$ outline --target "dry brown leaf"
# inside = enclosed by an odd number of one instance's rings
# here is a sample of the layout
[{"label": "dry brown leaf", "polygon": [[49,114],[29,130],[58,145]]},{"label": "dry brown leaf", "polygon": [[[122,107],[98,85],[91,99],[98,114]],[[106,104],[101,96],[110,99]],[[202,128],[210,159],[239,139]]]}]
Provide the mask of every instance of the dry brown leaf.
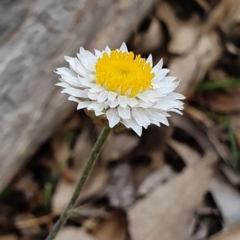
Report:
[{"label": "dry brown leaf", "polygon": [[[73,151],[74,160],[73,161],[73,165],[71,169],[71,173],[74,181],[67,181],[64,179],[60,179],[53,196],[53,211],[57,211],[60,209],[64,209],[68,203],[71,196],[75,188],[77,181],[81,174],[83,166],[87,159],[89,155],[92,148],[92,142],[90,138],[88,130],[86,128],[80,135],[76,142],[75,147]],[[105,167],[97,161],[96,165],[93,170],[86,184],[80,197],[82,199],[96,193],[102,189],[107,179]]]},{"label": "dry brown leaf", "polygon": [[183,173],[164,185],[157,188],[144,199],[136,203],[129,211],[130,227],[130,233],[133,240],[144,240],[148,239],[155,240],[175,240],[188,238],[191,234],[192,230],[192,222],[194,218],[194,212],[201,202],[203,196],[207,190],[213,173],[211,166],[216,160],[216,154],[208,151],[205,156],[194,168],[188,167]]},{"label": "dry brown leaf", "polygon": [[236,225],[230,228],[225,229],[222,231],[216,234],[209,238],[209,240],[236,240],[240,239],[240,225]]},{"label": "dry brown leaf", "polygon": [[96,228],[92,234],[98,240],[128,240],[127,231],[127,223],[126,214],[123,210],[119,209],[117,209],[109,215],[109,217]]},{"label": "dry brown leaf", "polygon": [[110,205],[116,207],[120,207],[124,208],[124,209],[130,205],[135,201],[136,196],[136,188],[133,181],[132,172],[130,167],[128,163],[122,162],[124,163],[120,163],[113,167],[109,168],[108,177],[108,181],[105,187],[105,191],[110,201]]},{"label": "dry brown leaf", "polygon": [[71,227],[67,226],[68,227],[64,227],[58,234],[56,238],[56,240],[68,240],[72,239],[77,240],[98,240],[92,236],[84,231],[83,229],[75,227]]},{"label": "dry brown leaf", "polygon": [[232,28],[232,26],[240,21],[240,0],[222,0],[213,11],[209,18],[208,22],[205,26],[206,31],[210,31],[218,26],[220,26],[225,33],[227,33],[231,32]]},{"label": "dry brown leaf", "polygon": [[170,178],[175,176],[175,174],[171,167],[169,165],[165,165],[160,169],[154,171],[149,174],[143,181],[138,188],[138,195],[141,196],[145,195],[156,187],[170,179]]},{"label": "dry brown leaf", "polygon": [[156,13],[157,17],[163,21],[164,21],[168,28],[168,30],[170,34],[171,39],[168,48],[171,53],[180,54],[185,54],[189,52],[196,44],[200,34],[200,21],[197,16],[193,16],[190,20],[184,22],[178,19],[175,14],[173,9],[167,3],[163,1],[161,1],[158,5],[156,9]]},{"label": "dry brown leaf", "polygon": [[210,149],[213,151],[214,151],[214,147],[213,146],[206,135],[204,133],[198,126],[197,124],[196,124],[188,118],[185,115],[181,116],[174,114],[172,114],[172,116],[170,120],[172,125],[183,130],[195,139],[195,140],[204,151]]},{"label": "dry brown leaf", "polygon": [[191,239],[187,239],[190,240],[202,240],[208,235],[208,231],[207,227],[203,224],[200,224],[200,225],[196,233],[195,232]]},{"label": "dry brown leaf", "polygon": [[89,131],[87,128],[83,128],[83,129],[79,136],[78,137],[74,146],[73,152],[74,164],[74,169],[78,168],[76,169],[82,168],[85,162],[89,156],[92,148],[93,146],[93,142],[90,136]]},{"label": "dry brown leaf", "polygon": [[223,217],[225,227],[226,226],[230,226],[233,224],[240,222],[240,194],[228,183],[227,183],[221,175],[218,175],[213,178],[211,183],[210,186],[210,190],[214,198],[217,205],[220,210]]},{"label": "dry brown leaf", "polygon": [[187,145],[183,143],[181,143],[172,139],[169,139],[168,142],[169,146],[173,149],[175,150],[185,163],[185,164],[190,166],[195,164],[198,163],[201,158],[201,155],[195,150],[191,148]]},{"label": "dry brown leaf", "polygon": [[222,162],[220,166],[222,171],[227,178],[231,183],[231,184],[236,185],[234,186],[240,185],[240,176],[238,172],[231,166],[225,162]]},{"label": "dry brown leaf", "polygon": [[178,92],[183,93],[189,95],[193,94],[194,91],[197,84],[201,81],[208,71],[216,62],[219,58],[221,54],[221,46],[220,42],[219,37],[216,32],[210,32],[212,33],[203,34],[200,36],[197,43],[190,53],[182,56],[173,58],[168,66],[171,70],[171,74],[177,77],[181,82],[177,89]]},{"label": "dry brown leaf", "polygon": [[171,39],[168,48],[171,53],[181,54],[180,56],[172,58],[168,67],[171,69],[171,74],[172,74],[182,81],[177,90],[181,93],[191,95],[194,91],[196,84],[205,76],[208,71],[216,62],[219,58],[221,54],[221,45],[220,40],[218,34],[214,31],[209,31],[201,32],[201,23],[197,16],[193,16],[189,21],[185,22],[178,19],[173,11],[169,5],[165,2],[160,2],[157,9],[156,14],[158,17],[166,23]]},{"label": "dry brown leaf", "polygon": [[128,154],[126,155],[125,160],[129,162],[131,166],[132,170],[133,179],[136,186],[140,186],[139,185],[151,171],[159,170],[165,165],[163,153],[165,147],[165,143],[170,136],[172,132],[172,128],[164,126],[159,127],[152,125],[147,128],[147,130],[143,130],[143,132],[139,145]]},{"label": "dry brown leaf", "polygon": [[156,18],[152,17],[151,20],[151,22],[148,30],[144,33],[140,33],[135,36],[134,41],[135,50],[141,54],[145,54],[153,51],[161,46],[163,42],[163,35],[161,26],[159,22]]},{"label": "dry brown leaf", "polygon": [[210,94],[204,94],[200,95],[199,100],[201,106],[207,107],[215,111],[220,112],[228,113],[235,112],[240,112],[240,96],[236,95],[228,95],[217,93],[212,93]]},{"label": "dry brown leaf", "polygon": [[194,0],[207,12],[209,12],[211,9],[211,7],[207,0]]},{"label": "dry brown leaf", "polygon": [[126,132],[116,134],[113,132],[111,132],[107,139],[101,152],[101,159],[105,162],[109,161],[110,160],[115,160],[120,158],[125,154],[130,151],[137,146],[139,142],[139,138],[135,135],[131,135]]},{"label": "dry brown leaf", "polygon": [[13,234],[9,235],[6,235],[0,236],[1,238],[1,240],[18,240],[18,237],[15,235],[11,235]]},{"label": "dry brown leaf", "polygon": [[[53,196],[53,211],[59,211],[59,209],[64,209],[68,203],[72,195],[76,185],[77,181],[81,174],[81,169],[77,171],[72,172],[73,175],[75,179],[74,183],[63,180],[60,181],[57,186]],[[83,199],[91,196],[92,195],[99,193],[103,187],[106,181],[107,177],[105,168],[99,164],[96,164],[83,190],[79,199]]]}]

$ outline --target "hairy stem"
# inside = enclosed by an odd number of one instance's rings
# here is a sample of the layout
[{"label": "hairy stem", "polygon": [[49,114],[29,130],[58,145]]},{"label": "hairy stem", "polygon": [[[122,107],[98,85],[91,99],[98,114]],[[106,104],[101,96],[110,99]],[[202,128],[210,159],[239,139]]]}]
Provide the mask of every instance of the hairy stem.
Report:
[{"label": "hairy stem", "polygon": [[105,142],[110,132],[110,128],[108,127],[104,127],[98,138],[98,139],[93,148],[85,166],[81,176],[78,182],[74,192],[70,201],[68,205],[62,213],[60,217],[47,237],[46,240],[53,240],[56,236],[67,220],[70,214],[74,208],[78,198],[91,171]]}]

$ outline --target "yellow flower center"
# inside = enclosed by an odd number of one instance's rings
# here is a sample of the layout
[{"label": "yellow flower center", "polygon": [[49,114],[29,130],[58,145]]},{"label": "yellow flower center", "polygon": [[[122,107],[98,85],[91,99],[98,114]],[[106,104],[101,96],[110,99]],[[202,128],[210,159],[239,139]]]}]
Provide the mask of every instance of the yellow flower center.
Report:
[{"label": "yellow flower center", "polygon": [[124,52],[113,50],[110,54],[104,53],[102,57],[98,59],[95,67],[96,73],[96,83],[105,86],[106,90],[115,92],[118,91],[122,95],[126,94],[126,91],[129,96],[134,97],[139,93],[144,91],[151,87],[152,80],[155,75],[152,71],[151,64],[146,62],[146,60],[139,55],[135,56],[132,52]]}]

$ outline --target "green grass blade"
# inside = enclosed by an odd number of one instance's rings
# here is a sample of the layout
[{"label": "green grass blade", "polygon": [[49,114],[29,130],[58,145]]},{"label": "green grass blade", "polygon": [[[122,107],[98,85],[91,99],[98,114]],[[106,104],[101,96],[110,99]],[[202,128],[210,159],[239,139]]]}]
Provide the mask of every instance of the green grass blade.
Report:
[{"label": "green grass blade", "polygon": [[235,136],[234,135],[231,123],[229,119],[227,121],[228,131],[229,139],[231,148],[232,158],[232,162],[234,167],[238,167],[239,165],[239,155],[238,148]]},{"label": "green grass blade", "polygon": [[213,90],[229,88],[240,87],[240,79],[236,78],[226,78],[224,81],[216,82],[209,80],[201,83],[197,86],[196,90],[197,92]]}]

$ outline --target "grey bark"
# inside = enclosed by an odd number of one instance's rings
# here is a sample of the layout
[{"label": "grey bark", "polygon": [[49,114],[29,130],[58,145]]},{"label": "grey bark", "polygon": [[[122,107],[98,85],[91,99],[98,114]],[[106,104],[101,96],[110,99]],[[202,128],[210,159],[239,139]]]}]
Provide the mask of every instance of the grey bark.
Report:
[{"label": "grey bark", "polygon": [[90,50],[97,48],[103,49],[105,45],[116,47],[129,36],[133,29],[151,8],[155,0],[47,0],[1,0],[0,5],[0,141],[1,145],[0,154],[0,189],[7,185],[27,160],[36,150],[43,141],[47,139],[50,135],[76,107],[74,103],[67,101],[67,96],[60,93],[60,89],[54,85],[57,81],[57,77],[53,72],[55,67],[63,66],[63,55],[74,56],[81,45]]}]

